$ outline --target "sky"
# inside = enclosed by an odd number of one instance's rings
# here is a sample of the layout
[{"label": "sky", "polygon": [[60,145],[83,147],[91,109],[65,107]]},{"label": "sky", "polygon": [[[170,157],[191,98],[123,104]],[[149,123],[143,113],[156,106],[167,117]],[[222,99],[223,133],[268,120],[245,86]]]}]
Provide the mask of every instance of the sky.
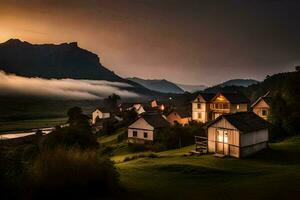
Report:
[{"label": "sky", "polygon": [[122,77],[136,77],[152,79],[166,79],[177,83],[213,85],[234,78],[249,78],[262,80],[268,75],[280,72],[294,70],[293,66],[300,64],[300,0],[209,0],[205,1],[197,0],[0,0],[0,43],[12,38],[16,38],[33,43],[60,43],[77,41],[80,47],[87,49],[99,55],[102,64]]}]

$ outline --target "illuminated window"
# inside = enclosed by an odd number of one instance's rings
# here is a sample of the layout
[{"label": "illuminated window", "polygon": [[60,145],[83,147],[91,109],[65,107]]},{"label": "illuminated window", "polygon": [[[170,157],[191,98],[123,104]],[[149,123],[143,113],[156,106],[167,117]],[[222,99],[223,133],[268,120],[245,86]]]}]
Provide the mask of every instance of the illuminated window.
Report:
[{"label": "illuminated window", "polygon": [[240,105],[238,103],[237,108],[238,111],[240,109]]},{"label": "illuminated window", "polygon": [[220,131],[218,135],[218,140],[219,142],[223,142],[223,135]]},{"label": "illuminated window", "polygon": [[224,131],[224,143],[228,143],[228,133]]},{"label": "illuminated window", "polygon": [[217,141],[220,142],[228,143],[228,132],[226,131],[221,130],[217,130]]},{"label": "illuminated window", "polygon": [[137,137],[137,131],[133,131],[133,137]]}]

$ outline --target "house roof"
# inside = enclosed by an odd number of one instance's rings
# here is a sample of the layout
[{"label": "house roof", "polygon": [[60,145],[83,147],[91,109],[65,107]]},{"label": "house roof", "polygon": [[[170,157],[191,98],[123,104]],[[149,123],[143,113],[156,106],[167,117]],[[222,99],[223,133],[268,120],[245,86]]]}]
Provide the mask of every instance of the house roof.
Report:
[{"label": "house roof", "polygon": [[214,93],[199,93],[196,98],[198,98],[200,96],[206,101],[208,102],[211,101],[216,94]]},{"label": "house roof", "polygon": [[264,97],[260,97],[250,106],[253,107],[259,103],[261,101],[259,100],[264,100],[266,103],[267,104],[270,106],[271,105],[272,97],[266,96],[262,96]]},{"label": "house roof", "polygon": [[192,110],[191,105],[186,105],[188,106],[185,106],[178,108],[173,109],[169,114],[170,114],[173,112],[179,113],[178,114],[181,118],[185,118],[193,116],[192,115]]},{"label": "house roof", "polygon": [[169,122],[160,114],[156,113],[150,113],[142,115],[142,118],[149,124],[153,127],[156,128],[161,128],[169,126]]},{"label": "house roof", "polygon": [[206,126],[207,128],[214,124],[218,121],[222,119],[225,119],[232,125],[240,131],[244,133],[256,131],[269,128],[271,125],[270,123],[255,114],[256,113],[250,112],[236,112],[238,113],[230,114],[225,114],[220,116],[216,119],[210,123]]},{"label": "house roof", "polygon": [[249,99],[243,94],[241,93],[236,92],[232,93],[230,93],[220,92],[216,94],[214,98],[221,94],[222,95],[231,103],[250,103]]}]

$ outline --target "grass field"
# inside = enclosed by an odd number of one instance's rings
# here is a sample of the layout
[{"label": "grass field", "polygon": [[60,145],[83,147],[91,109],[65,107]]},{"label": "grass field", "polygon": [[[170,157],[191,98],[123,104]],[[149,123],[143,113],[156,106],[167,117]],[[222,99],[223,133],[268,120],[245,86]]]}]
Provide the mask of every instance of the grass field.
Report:
[{"label": "grass field", "polygon": [[52,127],[66,122],[67,120],[67,118],[52,118],[50,119],[45,119],[27,120],[21,120],[6,122],[0,122],[0,133],[12,131],[19,131],[35,129],[35,128]]},{"label": "grass field", "polygon": [[124,158],[135,154],[125,155],[124,151],[119,154],[113,156],[111,159],[117,162],[116,166],[120,173],[121,184],[131,193],[135,195],[134,198],[145,199],[230,199],[290,199],[295,196],[300,196],[300,136],[277,143],[271,144],[269,149],[249,158],[239,160],[232,158],[216,158],[211,155],[198,156],[183,156],[190,150],[194,148],[193,146],[186,147],[179,150],[174,150],[157,153],[158,158],[152,158],[148,157],[135,159],[130,161],[123,162]]}]

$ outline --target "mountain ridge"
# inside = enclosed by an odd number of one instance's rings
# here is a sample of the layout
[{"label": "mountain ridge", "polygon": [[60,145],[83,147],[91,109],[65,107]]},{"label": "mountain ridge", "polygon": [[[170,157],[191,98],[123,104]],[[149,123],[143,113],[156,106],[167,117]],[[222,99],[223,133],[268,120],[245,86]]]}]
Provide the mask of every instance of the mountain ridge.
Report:
[{"label": "mountain ridge", "polygon": [[126,79],[137,83],[151,90],[159,92],[166,93],[183,94],[184,92],[184,90],[183,90],[178,86],[176,84],[165,79],[144,79],[136,77],[131,77],[133,78],[128,78]]}]

